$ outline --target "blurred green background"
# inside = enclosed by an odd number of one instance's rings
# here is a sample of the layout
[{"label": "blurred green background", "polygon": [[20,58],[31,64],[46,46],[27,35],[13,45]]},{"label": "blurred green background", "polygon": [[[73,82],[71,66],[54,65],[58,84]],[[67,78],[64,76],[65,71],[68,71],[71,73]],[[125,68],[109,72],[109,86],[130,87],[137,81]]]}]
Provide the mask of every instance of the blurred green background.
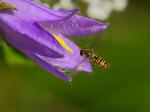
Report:
[{"label": "blurred green background", "polygon": [[[68,83],[57,78],[45,71],[40,67],[38,65],[34,64],[25,58],[23,60],[19,57],[13,56],[18,53],[14,54],[1,44],[0,51],[0,112],[150,112],[150,46],[149,48],[150,42],[150,2],[145,0],[130,0],[127,7],[125,11],[120,13],[114,11],[107,21],[111,24],[105,33],[105,40],[100,44],[96,46],[95,51],[100,54],[105,58],[111,63],[111,67],[107,70],[101,70],[94,65],[94,72],[90,75],[86,73],[81,73],[73,79],[72,85]],[[81,3],[80,8],[84,12],[84,4]],[[81,38],[82,42],[78,44],[84,47],[83,43],[86,42]],[[20,64],[14,64],[16,60]],[[10,51],[5,54],[5,50]]]}]

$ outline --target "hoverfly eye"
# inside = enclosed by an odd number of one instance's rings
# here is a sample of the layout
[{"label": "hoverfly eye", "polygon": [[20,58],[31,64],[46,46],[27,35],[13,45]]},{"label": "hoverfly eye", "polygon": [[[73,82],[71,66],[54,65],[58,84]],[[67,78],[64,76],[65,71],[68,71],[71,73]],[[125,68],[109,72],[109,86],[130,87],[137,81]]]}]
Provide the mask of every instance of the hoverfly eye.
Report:
[{"label": "hoverfly eye", "polygon": [[83,49],[80,50],[80,55],[83,56],[85,55],[85,50]]},{"label": "hoverfly eye", "polygon": [[83,56],[83,50],[81,48],[80,53],[80,55]]}]

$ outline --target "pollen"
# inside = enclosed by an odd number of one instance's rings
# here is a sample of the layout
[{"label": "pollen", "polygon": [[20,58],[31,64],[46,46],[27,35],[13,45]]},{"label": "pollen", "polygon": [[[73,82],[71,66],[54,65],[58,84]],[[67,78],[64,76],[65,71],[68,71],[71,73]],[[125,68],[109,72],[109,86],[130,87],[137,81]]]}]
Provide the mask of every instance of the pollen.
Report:
[{"label": "pollen", "polygon": [[64,49],[70,53],[73,53],[73,51],[66,43],[63,39],[56,35],[54,33],[53,36],[59,43]]}]

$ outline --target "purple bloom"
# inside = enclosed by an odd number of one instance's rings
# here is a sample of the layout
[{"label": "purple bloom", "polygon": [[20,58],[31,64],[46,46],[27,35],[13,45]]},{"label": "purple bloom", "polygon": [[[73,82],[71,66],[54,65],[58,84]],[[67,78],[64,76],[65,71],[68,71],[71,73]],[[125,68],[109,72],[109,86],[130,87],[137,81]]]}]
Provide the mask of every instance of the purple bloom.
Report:
[{"label": "purple bloom", "polygon": [[[80,48],[67,38],[65,36],[89,35],[104,30],[107,26],[107,24],[103,23],[81,16],[77,14],[78,9],[68,10],[61,10],[63,9],[56,10],[52,10],[30,0],[1,0],[11,5],[18,10],[8,10],[0,11],[0,32],[3,34],[6,41],[36,62],[41,66],[58,77],[65,80],[71,80],[71,77],[61,71],[59,68],[70,70],[74,69],[83,59],[80,55]],[[91,64],[87,61],[80,65],[77,69],[77,71],[82,71],[91,72],[92,70]]]}]

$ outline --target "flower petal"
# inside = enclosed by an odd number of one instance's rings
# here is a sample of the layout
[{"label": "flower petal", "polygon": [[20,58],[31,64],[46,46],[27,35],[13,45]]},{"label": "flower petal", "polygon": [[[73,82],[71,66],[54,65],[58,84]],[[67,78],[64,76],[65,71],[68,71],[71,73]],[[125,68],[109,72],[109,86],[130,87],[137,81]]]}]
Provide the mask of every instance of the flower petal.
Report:
[{"label": "flower petal", "polygon": [[[54,21],[63,20],[69,18],[73,15],[78,12],[78,9],[68,10],[69,11],[61,10],[52,10],[39,3],[29,0],[1,0],[4,1],[9,4],[17,8],[18,11],[13,11],[14,14],[17,15],[23,19],[28,20],[37,21],[41,20],[42,21],[49,20]],[[11,12],[9,11],[4,11],[7,12]]]},{"label": "flower petal", "polygon": [[55,21],[40,21],[36,23],[41,27],[46,30],[48,30],[52,33],[67,35],[72,36],[82,36],[82,35],[84,36],[93,34],[97,32],[99,32],[107,28],[108,24],[106,23],[101,22],[91,19],[90,19],[76,14],[71,17],[71,18],[64,20],[53,22]]},{"label": "flower petal", "polygon": [[[4,36],[4,37],[8,42],[14,46],[15,44],[19,44],[21,48],[21,46],[22,46],[31,51],[34,52],[38,53],[44,56],[55,57],[59,58],[62,57],[63,57],[62,50],[60,54],[57,50],[59,48],[55,49],[55,47],[58,45],[53,44],[56,42],[51,39],[52,38],[48,33],[43,30],[45,32],[43,32],[37,28],[36,30],[35,28],[37,27],[30,27],[34,29],[29,29],[28,29],[24,27],[24,30],[21,30],[15,29],[16,25],[14,24],[9,23],[6,18],[6,20],[7,22],[2,21],[0,16],[0,27],[1,31]],[[49,42],[46,43],[51,45],[46,45],[44,41],[45,41],[43,37],[46,36],[47,36],[47,39],[49,35]],[[20,27],[24,26],[22,25],[22,23]],[[40,36],[38,39],[37,36]],[[12,17],[11,21],[13,19]],[[16,22],[14,22],[11,23],[15,23]],[[33,32],[30,32],[31,31]],[[33,33],[34,32],[36,33]],[[42,34],[39,34],[40,33]],[[60,48],[59,49],[60,51]]]}]

